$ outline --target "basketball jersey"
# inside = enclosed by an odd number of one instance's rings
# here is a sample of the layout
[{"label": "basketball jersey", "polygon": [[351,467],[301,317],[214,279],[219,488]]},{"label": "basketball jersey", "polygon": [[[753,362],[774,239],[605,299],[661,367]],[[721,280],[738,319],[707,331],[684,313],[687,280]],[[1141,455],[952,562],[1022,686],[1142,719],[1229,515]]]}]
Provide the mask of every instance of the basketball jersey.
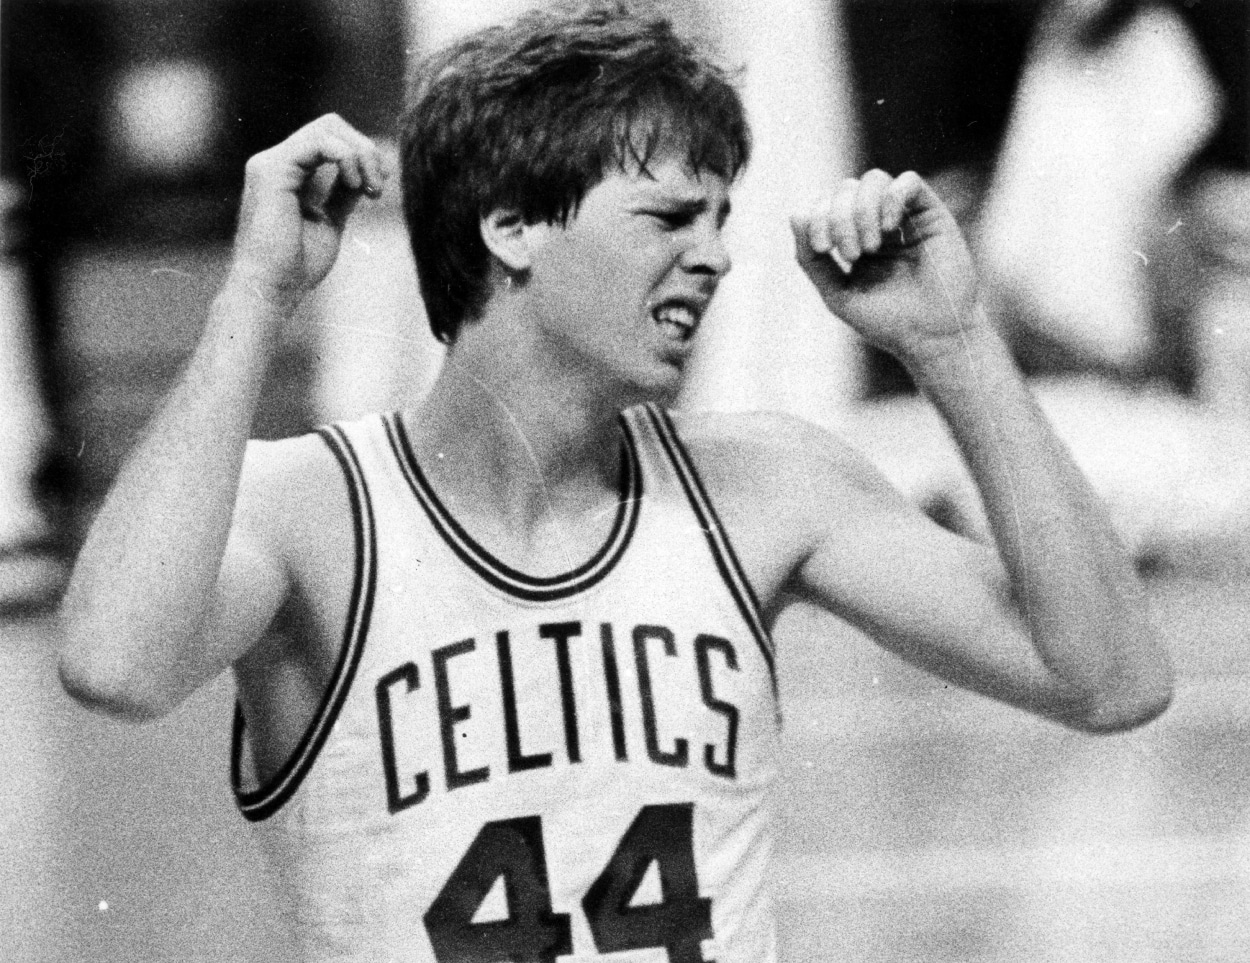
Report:
[{"label": "basketball jersey", "polygon": [[758,963],[775,959],[773,924],[765,878],[771,850],[769,789],[777,772],[779,722],[772,648],[754,595],[667,413],[650,406],[624,412],[621,495],[609,536],[591,558],[557,576],[533,577],[504,564],[470,536],[431,489],[401,419],[382,414],[320,430],[348,479],[356,542],[354,589],[340,658],[317,714],[287,765],[259,786],[253,775],[244,717],[236,711],[231,780],[241,812],[256,825],[292,898],[294,925],[307,959],[317,961],[585,961]]}]

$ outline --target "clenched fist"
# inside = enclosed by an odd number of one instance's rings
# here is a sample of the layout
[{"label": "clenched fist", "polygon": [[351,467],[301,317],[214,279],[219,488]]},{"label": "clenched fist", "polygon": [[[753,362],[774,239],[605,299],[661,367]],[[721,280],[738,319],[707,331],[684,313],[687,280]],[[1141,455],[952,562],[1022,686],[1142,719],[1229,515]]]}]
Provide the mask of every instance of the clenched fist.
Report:
[{"label": "clenched fist", "polygon": [[248,162],[231,272],[256,293],[289,310],[327,275],[336,260],[345,223],[361,196],[379,197],[390,173],[384,156],[374,142],[333,113],[305,125],[281,143],[252,157]]},{"label": "clenched fist", "polygon": [[955,220],[930,187],[915,172],[893,177],[878,169],[845,181],[828,202],[809,214],[792,218],[798,261],[830,309],[871,343],[909,364],[921,363],[927,355],[948,349],[970,328],[985,324],[983,313],[976,309],[977,284],[971,258]]}]

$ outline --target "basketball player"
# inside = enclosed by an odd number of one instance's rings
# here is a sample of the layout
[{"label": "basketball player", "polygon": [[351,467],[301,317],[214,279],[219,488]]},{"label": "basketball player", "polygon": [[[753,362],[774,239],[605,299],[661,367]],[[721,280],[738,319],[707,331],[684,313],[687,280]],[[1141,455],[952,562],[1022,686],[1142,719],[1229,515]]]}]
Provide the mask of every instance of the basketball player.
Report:
[{"label": "basketball player", "polygon": [[[731,265],[722,237],[732,183],[748,158],[748,133],[739,99],[722,74],[660,20],[613,8],[534,14],[463,40],[422,66],[401,142],[405,207],[429,319],[449,351],[435,386],[422,404],[275,443],[247,443],[257,396],[282,323],[331,268],[352,205],[382,190],[388,171],[376,146],[336,116],[322,117],[249,162],[232,269],[186,372],[124,469],[92,529],[64,604],[64,684],[85,704],[124,718],[157,717],[227,667],[239,682],[233,777],[241,812],[268,837],[308,960],[581,960],[760,961],[776,955],[765,881],[770,842],[765,792],[777,773],[779,707],[770,627],[788,604],[819,607],[944,678],[1084,730],[1115,731],[1144,723],[1166,707],[1171,681],[1131,571],[1096,501],[1046,427],[980,309],[970,259],[951,217],[919,177],[874,171],[837,187],[828,206],[793,220],[798,258],[833,313],[900,358],[943,414],[978,483],[995,535],[988,548],[934,526],[833,437],[780,415],[693,416],[670,412],[711,298]],[[289,633],[265,634],[280,613]]]}]

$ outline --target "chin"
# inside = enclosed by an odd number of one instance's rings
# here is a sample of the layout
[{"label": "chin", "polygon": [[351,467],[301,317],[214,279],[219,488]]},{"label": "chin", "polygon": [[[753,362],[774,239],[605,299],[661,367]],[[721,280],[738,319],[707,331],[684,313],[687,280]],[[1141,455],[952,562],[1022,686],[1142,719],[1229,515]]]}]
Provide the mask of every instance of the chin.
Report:
[{"label": "chin", "polygon": [[690,365],[688,356],[666,356],[661,353],[648,352],[626,360],[619,355],[613,359],[603,358],[596,371],[586,371],[596,392],[612,406],[620,410],[646,403],[654,403],[663,407],[672,407],[685,386]]},{"label": "chin", "polygon": [[670,407],[674,405],[685,383],[685,372],[679,369],[675,370],[670,369],[667,373],[667,377],[662,375],[644,384],[636,385],[636,398],[630,402],[631,406],[636,404],[653,403],[663,407]]},{"label": "chin", "polygon": [[669,372],[666,377],[663,372],[646,377],[636,377],[622,378],[610,386],[606,380],[600,383],[611,406],[621,410],[642,404],[653,403],[663,407],[672,407],[684,384],[684,376],[679,372]]}]

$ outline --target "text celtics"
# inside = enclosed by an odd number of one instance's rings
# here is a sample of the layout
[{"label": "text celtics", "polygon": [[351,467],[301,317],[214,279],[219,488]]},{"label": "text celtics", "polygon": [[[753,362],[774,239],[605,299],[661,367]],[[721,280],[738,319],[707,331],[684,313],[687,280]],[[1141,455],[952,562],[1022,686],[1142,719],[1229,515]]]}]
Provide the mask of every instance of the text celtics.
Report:
[{"label": "text celtics", "polygon": [[627,629],[605,622],[566,621],[493,632],[490,642],[472,636],[428,650],[428,666],[407,661],[376,679],[375,696],[388,808],[393,814],[423,802],[432,789],[428,760],[441,756],[443,785],[448,791],[488,781],[499,775],[581,762],[585,751],[626,763],[632,756],[670,767],[702,766],[710,775],[735,780],[743,680],[736,646],[725,638],[706,633],[680,634],[661,624],[639,624]]}]

